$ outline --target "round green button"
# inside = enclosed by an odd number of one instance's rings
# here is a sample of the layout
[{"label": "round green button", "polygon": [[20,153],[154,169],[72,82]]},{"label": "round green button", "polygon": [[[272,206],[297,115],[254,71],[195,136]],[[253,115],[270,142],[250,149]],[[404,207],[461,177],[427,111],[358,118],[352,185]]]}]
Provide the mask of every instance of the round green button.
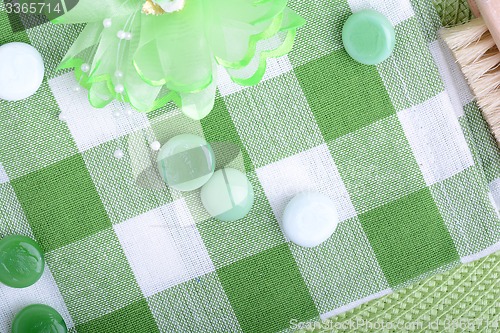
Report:
[{"label": "round green button", "polygon": [[201,189],[201,199],[204,207],[211,216],[219,220],[227,222],[239,220],[247,215],[253,206],[254,200],[254,193],[252,185],[248,180],[245,174],[235,169],[230,168],[226,168],[221,170],[216,171],[212,177]]},{"label": "round green button", "polygon": [[61,315],[54,309],[46,305],[38,304],[33,304],[21,310],[16,316],[12,324],[12,333],[65,333],[68,331],[65,323]]},{"label": "round green button", "polygon": [[215,169],[215,155],[209,143],[204,139],[198,136],[190,134],[182,134],[171,139],[160,149],[157,159],[160,174],[165,182],[171,187],[180,191],[193,191],[203,186],[210,178],[213,174]]},{"label": "round green button", "polygon": [[395,45],[395,33],[394,28],[390,21],[383,15],[376,11],[367,9],[357,12],[350,16],[343,27],[342,36],[344,46],[349,55],[355,60],[363,64],[370,65],[375,65],[380,63],[387,59],[393,52]]},{"label": "round green button", "polygon": [[17,288],[24,288],[32,285],[40,279],[44,270],[45,262],[43,252],[37,243],[30,238],[18,235],[7,236],[0,240],[0,282],[10,287]]}]

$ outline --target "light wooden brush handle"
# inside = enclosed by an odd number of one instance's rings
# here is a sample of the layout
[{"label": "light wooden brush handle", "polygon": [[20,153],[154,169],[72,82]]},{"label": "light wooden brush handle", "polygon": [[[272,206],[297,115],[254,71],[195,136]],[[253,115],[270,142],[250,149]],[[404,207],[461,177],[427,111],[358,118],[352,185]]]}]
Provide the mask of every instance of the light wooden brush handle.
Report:
[{"label": "light wooden brush handle", "polygon": [[481,17],[481,15],[477,6],[475,2],[475,0],[468,0],[468,2],[470,9],[475,17],[477,18]]},{"label": "light wooden brush handle", "polygon": [[475,2],[479,11],[495,42],[500,50],[500,0],[475,0]]}]

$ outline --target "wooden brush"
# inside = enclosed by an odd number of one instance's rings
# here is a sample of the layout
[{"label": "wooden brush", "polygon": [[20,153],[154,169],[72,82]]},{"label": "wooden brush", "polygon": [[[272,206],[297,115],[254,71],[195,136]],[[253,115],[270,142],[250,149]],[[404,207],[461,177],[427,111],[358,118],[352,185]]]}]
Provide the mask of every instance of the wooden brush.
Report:
[{"label": "wooden brush", "polygon": [[465,24],[451,28],[443,28],[440,33],[443,39],[453,52],[476,97],[478,104],[482,110],[485,119],[489,125],[498,145],[500,146],[500,0],[468,0],[472,11],[477,18]]}]

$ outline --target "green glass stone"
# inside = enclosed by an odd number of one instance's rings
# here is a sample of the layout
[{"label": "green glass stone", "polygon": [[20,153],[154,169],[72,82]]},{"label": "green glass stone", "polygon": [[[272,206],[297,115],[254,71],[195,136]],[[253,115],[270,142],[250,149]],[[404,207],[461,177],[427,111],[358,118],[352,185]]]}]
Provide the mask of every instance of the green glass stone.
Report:
[{"label": "green glass stone", "polygon": [[28,237],[17,235],[7,236],[0,240],[0,282],[10,287],[17,288],[24,288],[32,285],[40,279],[44,271],[45,263],[43,252],[39,246],[35,241]]},{"label": "green glass stone", "polygon": [[67,327],[61,315],[54,309],[46,305],[38,304],[33,304],[22,309],[16,316],[12,324],[12,333],[64,333],[68,332]]},{"label": "green glass stone", "polygon": [[367,9],[357,12],[350,16],[344,25],[342,33],[343,44],[348,54],[355,60],[363,64],[370,65],[375,65],[380,63],[387,59],[392,53],[394,49],[396,40],[394,27],[388,19],[383,15],[376,11]]},{"label": "green glass stone", "polygon": [[160,150],[157,159],[160,174],[164,181],[171,187],[180,191],[193,191],[203,186],[210,179],[214,172],[215,168],[215,158],[213,150],[206,140],[198,136],[190,134],[183,134],[170,139]]},{"label": "green glass stone", "polygon": [[225,168],[214,173],[211,179],[202,187],[201,194],[202,204],[210,215],[215,218],[222,221],[236,221],[246,216],[252,208],[254,201],[254,193],[252,185],[248,180],[245,174],[235,169]]}]

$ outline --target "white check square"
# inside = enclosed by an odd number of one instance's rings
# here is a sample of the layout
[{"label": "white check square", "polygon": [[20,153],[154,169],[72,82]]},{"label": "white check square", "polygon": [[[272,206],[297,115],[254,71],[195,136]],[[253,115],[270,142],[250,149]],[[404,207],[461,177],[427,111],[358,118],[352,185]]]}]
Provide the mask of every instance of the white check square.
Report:
[{"label": "white check square", "polygon": [[118,138],[135,131],[149,126],[149,122],[145,114],[132,110],[130,106],[116,101],[101,109],[93,108],[90,104],[87,96],[88,92],[81,87],[77,92],[74,88],[79,86],[72,72],[49,80],[49,84],[56,100],[61,110],[60,117],[64,119],[71,133],[80,152],[82,152],[106,142]]},{"label": "white check square", "polygon": [[443,92],[433,98],[417,106],[398,112],[398,116],[427,185],[429,186],[448,178],[474,165],[474,161],[449,97],[446,92]]},{"label": "white check square", "polygon": [[311,191],[319,192],[324,194],[331,198],[336,205],[339,215],[341,221],[348,219],[355,216],[356,212],[348,193],[333,159],[326,144],[319,146],[287,158],[268,165],[256,170],[257,174],[276,217],[281,223],[283,212],[288,202],[296,195],[302,192]]},{"label": "white check square", "polygon": [[115,231],[144,296],[148,297],[179,284],[216,270],[209,256],[199,233],[183,199],[181,199],[114,226]]}]

